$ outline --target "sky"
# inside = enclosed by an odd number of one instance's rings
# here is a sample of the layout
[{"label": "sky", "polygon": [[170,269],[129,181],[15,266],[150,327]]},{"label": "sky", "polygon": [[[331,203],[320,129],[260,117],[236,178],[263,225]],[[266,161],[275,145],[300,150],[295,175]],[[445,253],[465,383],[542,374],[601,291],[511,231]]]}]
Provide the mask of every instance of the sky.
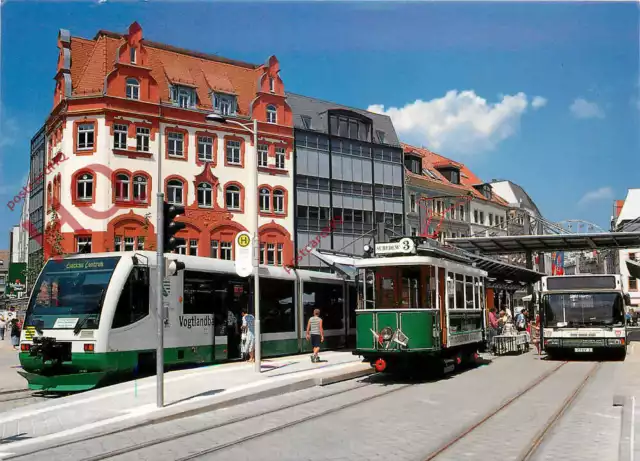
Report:
[{"label": "sky", "polygon": [[524,187],[546,218],[554,222],[582,219],[608,230],[614,199],[625,199],[627,189],[640,187],[640,101],[638,5],[631,3],[492,3],[280,2],[116,2],[112,0],[64,2],[25,2],[8,0],[0,8],[0,248],[7,246],[10,227],[19,222],[19,205],[12,212],[5,204],[27,184],[30,140],[44,122],[52,106],[57,57],[57,35],[60,28],[70,29],[71,35],[92,38],[101,29],[124,33],[132,21],[139,21],[146,39],[260,64],[273,54],[278,57],[286,90],[390,115],[401,141],[423,146],[467,165],[483,180],[508,179]]}]

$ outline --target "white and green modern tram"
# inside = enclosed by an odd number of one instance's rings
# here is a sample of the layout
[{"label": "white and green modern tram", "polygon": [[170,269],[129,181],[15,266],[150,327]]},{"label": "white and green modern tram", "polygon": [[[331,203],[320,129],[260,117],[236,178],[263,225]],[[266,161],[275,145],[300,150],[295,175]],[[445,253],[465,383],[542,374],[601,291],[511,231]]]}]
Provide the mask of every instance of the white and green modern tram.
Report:
[{"label": "white and green modern tram", "polygon": [[[81,254],[58,260],[49,260],[38,278],[30,298],[21,340],[20,360],[30,388],[57,391],[75,391],[84,390],[137,373],[153,370],[157,340],[157,315],[155,307],[156,254],[148,251],[119,253]],[[167,253],[167,258],[185,263],[185,268],[164,281],[163,291],[165,364],[171,366],[204,364],[238,358],[240,354],[240,336],[241,312],[243,308],[253,309],[252,277],[244,278],[237,275],[232,261]],[[334,349],[355,343],[355,310],[357,298],[354,285],[333,274],[260,265],[260,305],[263,357],[309,352],[310,346],[305,339],[305,326],[315,307],[321,310],[325,328],[325,347]]]}]

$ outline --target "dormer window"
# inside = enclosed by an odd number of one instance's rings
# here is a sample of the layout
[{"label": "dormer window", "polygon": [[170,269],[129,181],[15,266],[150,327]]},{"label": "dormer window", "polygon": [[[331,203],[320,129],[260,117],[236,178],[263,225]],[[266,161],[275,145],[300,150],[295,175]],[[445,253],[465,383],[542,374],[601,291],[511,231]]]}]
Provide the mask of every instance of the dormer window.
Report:
[{"label": "dormer window", "polygon": [[486,185],[485,185],[482,192],[483,196],[489,200],[491,200],[492,196],[492,191],[490,186]]},{"label": "dormer window", "polygon": [[126,80],[126,97],[129,99],[133,99],[138,100],[139,98],[140,83],[134,78],[130,78]]},{"label": "dormer window", "polygon": [[176,85],[171,87],[171,98],[172,102],[180,107],[185,108],[194,108],[196,104],[196,94],[194,88]]},{"label": "dormer window", "polygon": [[301,118],[303,125],[305,129],[311,129],[311,117],[303,115],[302,114]]},{"label": "dormer window", "polygon": [[451,183],[456,185],[460,184],[460,173],[459,169],[450,167],[448,168],[438,168],[438,171]]},{"label": "dormer window", "polygon": [[405,155],[405,167],[410,171],[415,174],[420,175],[422,170],[421,158],[417,156],[408,154],[410,155]]},{"label": "dormer window", "polygon": [[130,50],[130,60],[131,64],[136,64],[136,49],[133,47],[131,47]]},{"label": "dormer window", "polygon": [[376,134],[378,141],[380,144],[384,144],[385,140],[385,132],[381,130],[376,130]]},{"label": "dormer window", "polygon": [[222,115],[232,115],[236,114],[237,108],[237,104],[236,97],[232,95],[220,93],[214,93],[214,110],[218,113]]}]

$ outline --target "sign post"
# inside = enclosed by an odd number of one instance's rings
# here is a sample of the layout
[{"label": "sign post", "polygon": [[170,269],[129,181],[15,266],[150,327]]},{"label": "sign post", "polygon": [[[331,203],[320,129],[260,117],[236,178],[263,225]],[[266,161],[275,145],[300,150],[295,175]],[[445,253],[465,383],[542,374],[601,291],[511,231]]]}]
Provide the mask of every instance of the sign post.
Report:
[{"label": "sign post", "polygon": [[250,232],[239,232],[236,237],[235,266],[237,274],[242,277],[247,277],[253,273],[253,269],[252,238]]}]

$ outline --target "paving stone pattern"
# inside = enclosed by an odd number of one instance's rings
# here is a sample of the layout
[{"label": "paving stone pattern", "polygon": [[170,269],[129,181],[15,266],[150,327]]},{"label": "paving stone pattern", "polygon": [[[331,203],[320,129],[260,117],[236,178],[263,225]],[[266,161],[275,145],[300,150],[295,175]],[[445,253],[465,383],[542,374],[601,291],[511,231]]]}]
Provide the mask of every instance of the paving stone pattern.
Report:
[{"label": "paving stone pattern", "polygon": [[[438,446],[459,429],[488,411],[501,401],[523,388],[538,376],[557,365],[528,356],[500,358],[490,365],[469,371],[440,381],[418,384],[380,398],[228,448],[203,459],[243,460],[334,460],[417,459]],[[229,442],[306,416],[310,416],[361,398],[390,390],[389,386],[378,384],[360,390],[238,423],[127,454],[113,459],[123,460],[146,459],[155,461],[172,460],[200,450]],[[167,423],[150,428],[142,428],[125,435],[132,442],[146,440],[171,433],[179,427],[184,430],[197,428],[218,418],[229,419],[243,412],[258,412],[270,405],[284,405],[318,390],[314,389],[195,417]],[[85,455],[67,452],[68,458],[64,458],[50,452],[43,458],[29,456],[29,460],[40,459],[82,459]],[[122,446],[123,435],[109,440],[102,440],[101,445],[110,450]],[[77,448],[86,451],[96,443],[91,441]]]}]

